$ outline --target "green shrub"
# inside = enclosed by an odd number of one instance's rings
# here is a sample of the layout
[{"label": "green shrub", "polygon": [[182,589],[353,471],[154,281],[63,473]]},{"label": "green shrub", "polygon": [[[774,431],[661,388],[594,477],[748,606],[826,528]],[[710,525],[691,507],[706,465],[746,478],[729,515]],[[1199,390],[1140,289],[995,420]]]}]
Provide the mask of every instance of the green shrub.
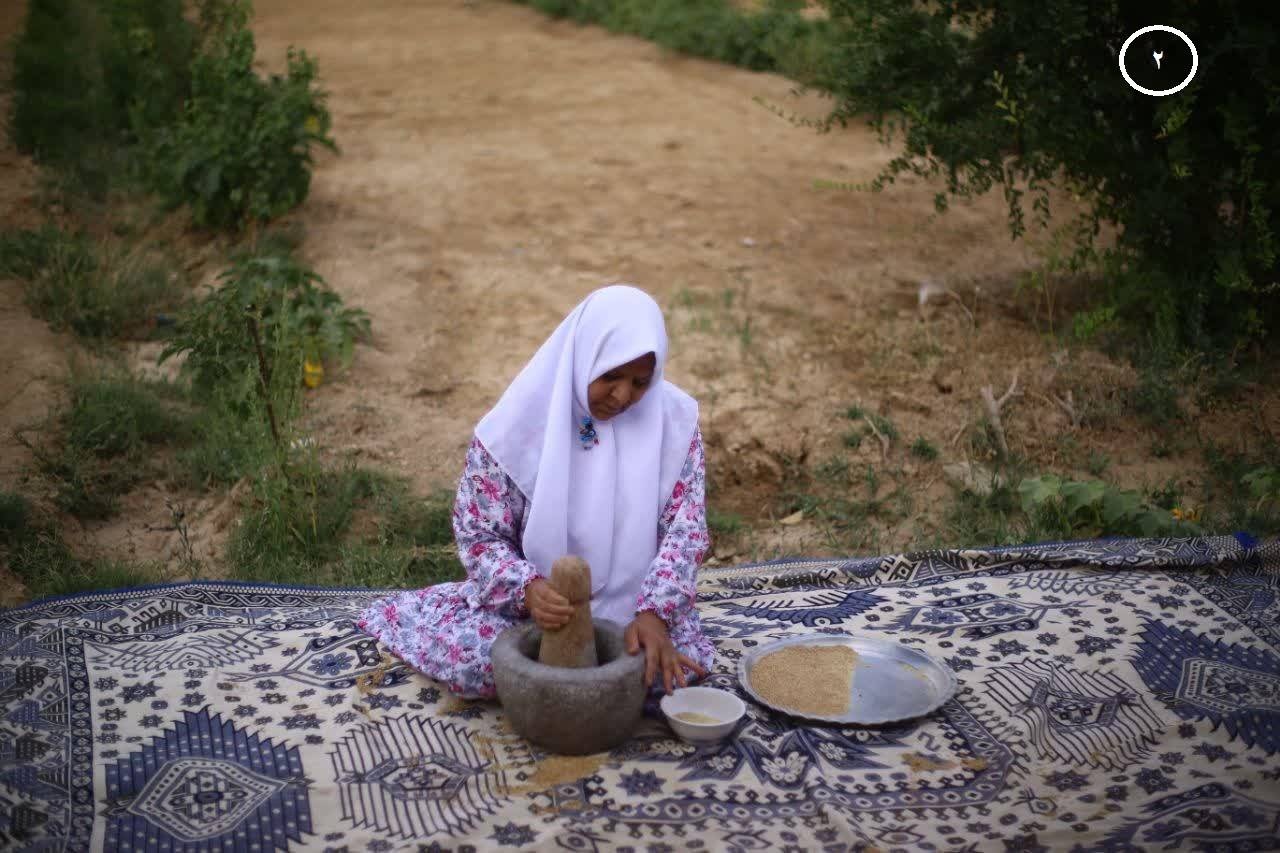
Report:
[{"label": "green shrub", "polygon": [[188,88],[188,69],[194,45],[194,29],[184,16],[182,0],[113,0],[108,4],[87,0],[29,0],[24,27],[15,44],[9,132],[17,147],[44,163],[75,173],[80,186],[100,194],[117,176],[124,163],[118,155],[122,147],[176,118]]},{"label": "green shrub", "polygon": [[155,186],[173,205],[190,204],[196,224],[212,228],[239,229],[280,216],[303,202],[309,193],[313,145],[337,150],[329,135],[330,117],[324,105],[325,94],[314,86],[318,66],[305,52],[289,48],[287,74],[261,79],[254,70],[255,42],[248,25],[248,4],[229,2],[192,64],[190,96],[178,122],[156,135],[150,158]]},{"label": "green shrub", "polygon": [[104,5],[109,10],[112,33],[104,59],[107,86],[112,95],[112,113],[126,118],[132,141],[172,122],[179,113],[190,90],[190,67],[195,51],[197,32],[184,14],[185,0],[114,0]]},{"label": "green shrub", "polygon": [[1271,438],[1254,450],[1228,449],[1209,442],[1204,448],[1205,458],[1210,474],[1205,484],[1205,510],[1209,521],[1222,531],[1242,530],[1260,536],[1280,536],[1280,447]]},{"label": "green shrub", "polygon": [[1165,510],[1150,504],[1138,492],[1119,489],[1101,481],[1070,481],[1051,475],[1023,479],[1018,488],[1023,510],[1030,517],[1041,517],[1048,513],[1065,521],[1069,532],[1086,537],[1113,535],[1169,536],[1176,535],[1190,535],[1200,531],[1195,525],[1180,517],[1182,512]]},{"label": "green shrub", "polygon": [[344,307],[341,297],[327,287],[319,275],[287,255],[243,256],[219,276],[221,284],[180,315],[173,338],[159,356],[160,363],[180,353],[186,353],[183,369],[200,392],[207,392],[222,384],[240,382],[246,374],[258,373],[258,356],[248,319],[256,324],[269,378],[281,369],[300,378],[301,359],[349,361],[355,342],[369,334],[369,319],[363,310]]},{"label": "green shrub", "polygon": [[1241,483],[1248,487],[1251,495],[1257,502],[1257,506],[1259,510],[1267,507],[1280,509],[1280,467],[1264,465],[1253,469],[1241,478]]},{"label": "green shrub", "polygon": [[[945,182],[935,204],[945,210],[949,198],[979,195],[999,186],[1007,198],[1012,234],[1022,234],[1028,210],[1044,222],[1049,214],[1049,187],[1057,185],[1081,197],[1091,210],[1078,224],[1075,266],[1097,259],[1105,272],[1106,302],[1079,323],[1083,335],[1119,316],[1143,333],[1132,337],[1158,351],[1185,346],[1205,348],[1262,339],[1280,323],[1280,272],[1276,237],[1280,224],[1280,160],[1269,154],[1280,133],[1280,62],[1275,61],[1280,22],[1225,0],[1171,0],[1159,14],[1195,36],[1201,64],[1196,77],[1179,95],[1154,99],[1131,90],[1118,72],[1115,52],[1126,36],[1152,22],[1146,6],[1073,0],[944,0],[927,4],[882,0],[826,0],[834,30],[833,44],[816,82],[837,100],[822,127],[867,119],[888,140],[900,135],[903,148],[870,187],[880,189],[902,175],[922,175]],[[1120,225],[1115,248],[1093,252],[1102,222]]]},{"label": "green shrub", "polygon": [[804,5],[801,0],[772,0],[759,12],[743,12],[725,0],[520,0],[549,15],[601,25],[615,32],[627,33],[651,40],[670,50],[761,71],[788,69],[800,75],[814,64],[813,56],[821,54],[828,27],[825,21],[804,19],[798,12]]},{"label": "green shrub", "polygon": [[1130,394],[1130,403],[1135,412],[1148,422],[1156,426],[1168,426],[1182,420],[1183,415],[1179,400],[1181,381],[1172,371],[1154,366],[1150,366],[1142,371],[1138,384]]},{"label": "green shrub", "polygon": [[[260,413],[259,376],[247,367],[236,379],[200,393],[203,403],[202,410],[192,426],[193,440],[177,451],[175,478],[188,488],[203,489],[212,484],[226,486],[257,474],[274,461],[274,448],[268,422]],[[276,396],[286,417],[292,414],[291,401],[287,395],[278,391]]]}]

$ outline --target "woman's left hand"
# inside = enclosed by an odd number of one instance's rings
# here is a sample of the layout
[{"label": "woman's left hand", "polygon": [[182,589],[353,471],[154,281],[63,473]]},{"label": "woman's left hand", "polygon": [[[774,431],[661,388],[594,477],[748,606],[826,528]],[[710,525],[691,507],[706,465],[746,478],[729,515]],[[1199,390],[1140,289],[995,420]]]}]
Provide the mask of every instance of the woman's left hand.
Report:
[{"label": "woman's left hand", "polygon": [[666,693],[671,694],[674,684],[684,688],[688,684],[685,668],[703,678],[707,674],[704,668],[685,655],[679,653],[669,636],[665,622],[653,612],[647,611],[638,614],[626,628],[625,637],[628,653],[634,655],[643,648],[646,659],[644,682],[647,687],[652,686],[656,674],[661,672]]}]

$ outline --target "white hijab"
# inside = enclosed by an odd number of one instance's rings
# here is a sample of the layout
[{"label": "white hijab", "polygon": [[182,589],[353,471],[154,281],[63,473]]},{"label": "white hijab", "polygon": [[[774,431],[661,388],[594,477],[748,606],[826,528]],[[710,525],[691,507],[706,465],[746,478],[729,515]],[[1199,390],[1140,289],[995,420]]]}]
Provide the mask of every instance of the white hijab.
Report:
[{"label": "white hijab", "polygon": [[[697,401],[663,378],[668,343],[661,309],[649,295],[629,285],[614,285],[592,292],[559,325],[476,428],[476,436],[522,491],[528,502],[522,545],[525,557],[548,577],[554,560],[569,553],[586,559],[591,569],[593,614],[625,624],[633,618],[639,589],[657,552],[657,523],[681,471],[698,422]],[[599,376],[651,352],[657,360],[651,386],[640,401],[608,421],[593,423],[600,443],[584,450],[578,434],[582,418],[588,415],[588,385]]]}]

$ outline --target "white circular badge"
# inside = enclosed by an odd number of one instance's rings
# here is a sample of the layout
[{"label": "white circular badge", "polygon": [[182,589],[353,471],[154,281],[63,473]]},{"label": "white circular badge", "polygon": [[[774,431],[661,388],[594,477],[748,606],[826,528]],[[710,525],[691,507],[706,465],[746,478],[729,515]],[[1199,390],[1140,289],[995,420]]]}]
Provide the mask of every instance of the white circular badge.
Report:
[{"label": "white circular badge", "polygon": [[[1141,29],[1130,35],[1124,43],[1119,54],[1119,67],[1126,82],[1137,91],[1150,96],[1161,97],[1177,93],[1187,86],[1194,77],[1198,69],[1198,54],[1192,41],[1186,34],[1175,28],[1163,25],[1153,25]],[[1138,37],[1153,31],[1165,32],[1173,34],[1180,38],[1187,46],[1191,55],[1191,65],[1189,73],[1182,81],[1172,88],[1161,90],[1154,90],[1145,87],[1136,82],[1130,75],[1125,66],[1125,57],[1130,46]]]}]

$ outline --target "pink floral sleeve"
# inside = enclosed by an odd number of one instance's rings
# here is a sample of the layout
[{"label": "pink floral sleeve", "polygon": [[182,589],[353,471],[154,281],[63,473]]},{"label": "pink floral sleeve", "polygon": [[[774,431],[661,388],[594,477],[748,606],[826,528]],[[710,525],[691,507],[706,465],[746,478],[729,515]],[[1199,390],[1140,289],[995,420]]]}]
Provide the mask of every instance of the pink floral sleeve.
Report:
[{"label": "pink floral sleeve", "polygon": [[[696,431],[691,443],[683,469],[659,522],[659,546],[658,553],[643,583],[637,603],[637,612],[653,611],[667,623],[674,640],[678,629],[696,627],[696,574],[709,545],[705,516],[705,461],[700,431]],[[695,625],[685,624],[692,619]]]},{"label": "pink floral sleeve", "polygon": [[471,581],[468,603],[473,609],[488,608],[513,618],[522,618],[528,615],[524,602],[524,589],[529,582],[540,575],[535,565],[525,559],[519,550],[526,500],[515,484],[477,439],[473,439],[468,449],[465,471],[460,480],[453,515],[453,526],[459,557]]}]

